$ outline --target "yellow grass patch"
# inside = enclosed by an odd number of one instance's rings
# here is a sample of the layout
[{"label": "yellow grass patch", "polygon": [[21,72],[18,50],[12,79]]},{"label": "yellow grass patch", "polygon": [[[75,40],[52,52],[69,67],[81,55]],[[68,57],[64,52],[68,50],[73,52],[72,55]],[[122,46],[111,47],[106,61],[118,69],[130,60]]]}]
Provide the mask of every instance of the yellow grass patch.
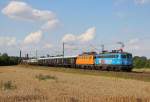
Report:
[{"label": "yellow grass patch", "polygon": [[[0,102],[4,100],[8,100],[6,102],[38,102],[141,102],[150,101],[150,82],[146,82],[135,80],[125,79],[115,78],[100,76],[84,75],[69,73],[60,72],[47,70],[38,69],[36,71],[36,65],[32,70],[28,65],[28,68],[19,66],[14,66],[10,67],[0,67],[0,77],[0,81],[1,81],[5,82],[10,81],[14,82],[17,88],[13,90],[0,90]],[[42,75],[47,78],[47,77],[51,79],[48,80],[40,81],[35,77],[39,75]],[[57,80],[54,79],[56,78]]]}]

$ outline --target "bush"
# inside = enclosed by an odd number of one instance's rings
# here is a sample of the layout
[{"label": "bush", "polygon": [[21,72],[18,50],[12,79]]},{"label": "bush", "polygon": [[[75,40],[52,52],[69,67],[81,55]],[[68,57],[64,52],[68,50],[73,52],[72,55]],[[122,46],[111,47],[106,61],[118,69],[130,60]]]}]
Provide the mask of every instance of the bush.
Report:
[{"label": "bush", "polygon": [[1,81],[0,86],[1,90],[9,90],[16,89],[17,88],[15,84],[14,85],[12,81],[9,81],[5,82]]},{"label": "bush", "polygon": [[150,59],[145,58],[147,57],[141,56],[143,57],[135,56],[133,59],[133,64],[135,68],[150,68]]},{"label": "bush", "polygon": [[51,79],[55,80],[58,79],[54,76],[46,75],[38,74],[40,75],[36,75],[36,78],[40,80],[44,80]]},{"label": "bush", "polygon": [[0,66],[13,65],[17,65],[19,60],[19,57],[11,57],[6,54],[8,53],[5,53],[1,55],[0,53]]}]

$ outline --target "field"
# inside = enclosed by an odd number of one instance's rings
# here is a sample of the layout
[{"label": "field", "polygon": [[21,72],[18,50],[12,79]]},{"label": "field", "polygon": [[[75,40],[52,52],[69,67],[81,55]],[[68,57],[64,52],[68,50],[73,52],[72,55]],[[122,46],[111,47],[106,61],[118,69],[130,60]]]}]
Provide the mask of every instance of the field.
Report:
[{"label": "field", "polygon": [[150,72],[150,68],[144,68],[140,69],[133,69],[133,71],[140,72]]},{"label": "field", "polygon": [[150,74],[148,73],[145,74],[141,73],[134,73],[114,72],[108,72],[92,71],[76,70],[72,69],[56,68],[45,67],[35,66],[7,66],[5,67],[0,67],[0,102],[150,102]]}]

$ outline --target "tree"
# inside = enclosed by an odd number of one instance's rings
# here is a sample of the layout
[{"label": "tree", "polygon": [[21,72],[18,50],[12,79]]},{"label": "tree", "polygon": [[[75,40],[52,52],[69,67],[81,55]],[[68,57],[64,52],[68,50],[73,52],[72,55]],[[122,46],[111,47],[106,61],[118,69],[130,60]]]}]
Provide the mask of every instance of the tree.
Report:
[{"label": "tree", "polygon": [[135,68],[139,68],[150,67],[150,65],[149,67],[150,62],[145,56],[139,57],[140,56],[135,56],[133,59],[133,64]]},{"label": "tree", "polygon": [[2,65],[7,65],[9,62],[9,57],[7,53],[3,53],[5,54],[2,54],[1,59],[2,63],[3,61]]},{"label": "tree", "polygon": [[146,68],[150,68],[150,59],[148,59],[145,66]]},{"label": "tree", "polygon": [[3,53],[5,54],[0,55],[0,66],[10,65],[14,65],[18,64],[19,57],[9,57],[7,53]]}]

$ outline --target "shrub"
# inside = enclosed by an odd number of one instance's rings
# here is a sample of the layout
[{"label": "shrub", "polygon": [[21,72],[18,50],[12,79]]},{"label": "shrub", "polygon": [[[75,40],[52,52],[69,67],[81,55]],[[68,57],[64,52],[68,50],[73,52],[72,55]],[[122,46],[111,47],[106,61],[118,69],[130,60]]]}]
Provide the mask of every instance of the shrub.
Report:
[{"label": "shrub", "polygon": [[40,74],[35,76],[37,77],[36,78],[40,80],[44,80],[51,79],[55,80],[58,79],[54,76],[48,75],[44,75]]},{"label": "shrub", "polygon": [[1,90],[9,90],[16,89],[17,88],[15,84],[14,85],[12,81],[9,81],[5,82],[1,81],[0,86]]}]

